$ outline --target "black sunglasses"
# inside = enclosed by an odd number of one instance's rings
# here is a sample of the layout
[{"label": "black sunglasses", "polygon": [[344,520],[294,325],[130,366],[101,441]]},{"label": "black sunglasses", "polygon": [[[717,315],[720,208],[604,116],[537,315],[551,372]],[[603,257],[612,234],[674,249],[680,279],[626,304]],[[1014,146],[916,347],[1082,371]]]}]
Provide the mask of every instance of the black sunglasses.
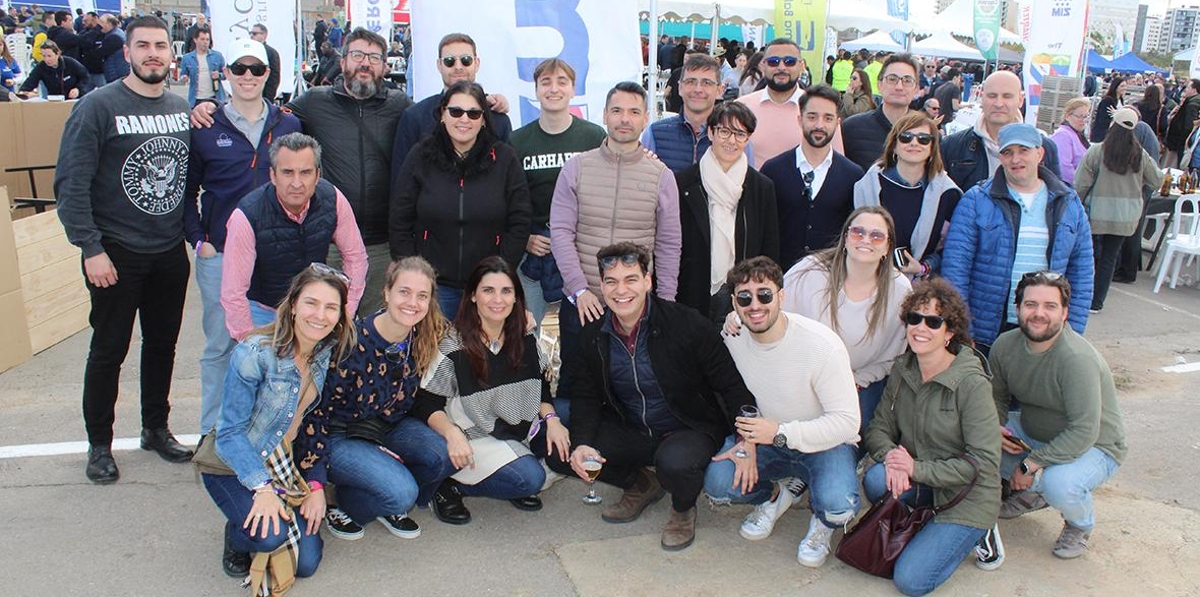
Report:
[{"label": "black sunglasses", "polygon": [[1062,273],[1051,271],[1037,271],[1024,273],[1021,281],[1040,282],[1054,282],[1064,278]]},{"label": "black sunglasses", "polygon": [[409,351],[409,339],[407,338],[403,341],[393,344],[385,348],[384,355],[387,361],[393,366],[389,368],[390,377],[392,381],[396,381],[402,378],[405,374],[405,369],[404,365],[408,359]]},{"label": "black sunglasses", "polygon": [[753,299],[757,297],[758,302],[764,305],[770,304],[774,300],[775,292],[771,289],[763,288],[757,290],[757,292],[752,294],[749,290],[738,291],[735,295],[736,303],[743,308],[751,306]]},{"label": "black sunglasses", "polygon": [[790,56],[782,57],[772,56],[764,59],[764,62],[771,67],[777,67],[782,63],[788,67],[793,67],[798,63],[799,59],[796,57]]},{"label": "black sunglasses", "polygon": [[904,321],[907,325],[914,326],[919,325],[923,320],[929,329],[934,330],[940,329],[944,324],[946,320],[944,317],[933,315],[926,315],[914,311],[910,311],[904,315]]},{"label": "black sunglasses", "polygon": [[911,143],[915,138],[919,144],[923,146],[927,146],[931,144],[933,140],[933,136],[927,133],[923,133],[915,134],[907,131],[899,134],[897,138],[900,143],[906,144]]},{"label": "black sunglasses", "polygon": [[441,57],[441,61],[446,68],[450,68],[454,67],[456,61],[460,62],[463,67],[470,67],[473,63],[475,59],[473,55],[463,55],[458,57],[452,56]]},{"label": "black sunglasses", "polygon": [[261,64],[245,64],[234,62],[236,63],[229,64],[228,67],[231,73],[236,76],[243,76],[248,70],[253,76],[258,77],[264,75],[268,69],[267,65]]},{"label": "black sunglasses", "polygon": [[599,263],[601,271],[606,270],[614,266],[619,262],[625,265],[635,265],[639,263],[639,255],[635,253],[613,256],[609,256],[599,259]]},{"label": "black sunglasses", "polygon": [[479,120],[483,115],[483,111],[477,108],[465,109],[458,107],[447,107],[446,110],[450,117],[455,118],[461,118],[464,114],[471,120]]}]

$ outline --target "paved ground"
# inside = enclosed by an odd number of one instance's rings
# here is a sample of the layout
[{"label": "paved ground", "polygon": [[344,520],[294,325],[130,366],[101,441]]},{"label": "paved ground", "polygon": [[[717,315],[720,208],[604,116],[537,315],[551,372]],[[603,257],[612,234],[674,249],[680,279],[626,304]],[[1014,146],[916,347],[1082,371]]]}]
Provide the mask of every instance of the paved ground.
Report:
[{"label": "paved ground", "polygon": [[[701,509],[697,544],[681,553],[667,554],[658,548],[658,532],[666,517],[666,502],[653,506],[638,522],[616,526],[600,522],[597,509],[580,503],[585,485],[568,479],[546,492],[544,511],[534,514],[519,512],[503,501],[468,499],[475,520],[465,528],[439,524],[427,510],[415,514],[425,533],[414,541],[396,539],[374,524],[358,543],[330,538],[318,576],[298,582],[293,595],[780,595],[794,595],[800,587],[837,594],[897,595],[890,583],[865,576],[832,559],[819,571],[797,565],[794,551],[808,524],[808,510],[796,509],[784,517],[770,539],[752,544],[737,537],[736,528],[749,508]],[[83,440],[79,402],[83,365],[91,332],[83,332],[0,376],[0,567],[4,596],[243,595],[219,568],[222,519],[187,465],[172,465],[137,449],[117,452],[123,478],[116,486],[94,487],[84,479],[82,453],[5,458],[12,446]],[[1124,468],[1097,494],[1098,524],[1090,553],[1077,561],[1056,561],[1048,551],[1062,523],[1048,511],[1002,524],[1009,560],[998,572],[984,573],[966,564],[937,594],[951,596],[1127,595],[1200,596],[1200,444],[1195,435],[1198,374],[1163,373],[1160,367],[1200,359],[1200,291],[1186,287],[1153,296],[1147,276],[1136,285],[1115,285],[1104,312],[1093,317],[1088,334],[1110,360],[1119,383],[1131,451]],[[175,373],[173,427],[180,434],[196,433],[198,411],[199,300],[192,287]],[[139,343],[136,338],[124,372],[116,436],[133,439],[138,433],[137,384]],[[602,486],[604,497],[615,500],[618,491]]]}]

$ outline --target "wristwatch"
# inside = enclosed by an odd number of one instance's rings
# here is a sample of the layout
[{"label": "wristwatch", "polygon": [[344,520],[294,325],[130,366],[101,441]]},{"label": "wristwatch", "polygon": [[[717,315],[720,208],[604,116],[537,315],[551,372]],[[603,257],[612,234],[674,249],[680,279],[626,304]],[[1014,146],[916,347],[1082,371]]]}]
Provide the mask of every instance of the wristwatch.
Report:
[{"label": "wristwatch", "polygon": [[787,438],[785,434],[781,431],[775,435],[773,439],[773,443],[774,447],[782,449],[787,447]]},{"label": "wristwatch", "polygon": [[1022,474],[1027,475],[1033,474],[1026,462],[1023,459],[1019,464],[1019,468]]}]

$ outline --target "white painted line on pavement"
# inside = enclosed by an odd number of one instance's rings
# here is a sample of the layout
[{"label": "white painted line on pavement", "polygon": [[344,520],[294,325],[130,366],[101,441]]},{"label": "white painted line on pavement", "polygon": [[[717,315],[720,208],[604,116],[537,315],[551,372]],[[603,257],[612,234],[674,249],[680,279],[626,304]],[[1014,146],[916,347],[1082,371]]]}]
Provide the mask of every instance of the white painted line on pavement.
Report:
[{"label": "white painted line on pavement", "polygon": [[1176,373],[1188,373],[1200,371],[1200,362],[1193,363],[1179,364],[1170,366],[1162,367],[1162,371]]},{"label": "white painted line on pavement", "polygon": [[1110,286],[1110,293],[1113,292],[1145,302],[1171,312],[1200,320],[1200,314],[1193,313],[1149,298],[1115,286]]},{"label": "white painted line on pavement", "polygon": [[[0,459],[61,455],[70,454],[86,454],[90,445],[85,441],[69,442],[50,443],[6,446],[0,446]],[[113,451],[140,449],[140,438],[121,438],[113,440],[112,447]],[[194,445],[200,440],[198,434],[176,436],[177,440],[184,445]]]}]

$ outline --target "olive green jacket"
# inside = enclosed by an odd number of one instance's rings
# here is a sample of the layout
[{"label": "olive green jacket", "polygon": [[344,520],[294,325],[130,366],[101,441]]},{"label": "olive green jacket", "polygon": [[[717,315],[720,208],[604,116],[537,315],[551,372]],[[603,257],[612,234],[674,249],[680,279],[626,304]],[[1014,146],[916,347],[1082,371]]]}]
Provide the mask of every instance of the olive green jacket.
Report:
[{"label": "olive green jacket", "polygon": [[996,521],[1000,506],[1000,480],[998,470],[1001,452],[999,427],[986,360],[974,349],[961,347],[949,368],[929,381],[923,382],[915,354],[907,352],[896,360],[889,377],[882,399],[864,436],[865,447],[875,460],[882,463],[888,451],[902,444],[915,461],[912,482],[935,488],[934,505],[950,502],[973,479],[973,466],[961,455],[970,454],[979,464],[977,484],[958,505],[938,515],[936,521],[960,524],[976,528],[990,528]]},{"label": "olive green jacket", "polygon": [[1142,150],[1140,172],[1129,172],[1120,176],[1103,165],[1103,144],[1097,143],[1089,148],[1075,173],[1075,187],[1087,208],[1092,234],[1101,235],[1129,236],[1136,232],[1143,208],[1143,188],[1155,189],[1162,185],[1163,175],[1155,160]]}]

